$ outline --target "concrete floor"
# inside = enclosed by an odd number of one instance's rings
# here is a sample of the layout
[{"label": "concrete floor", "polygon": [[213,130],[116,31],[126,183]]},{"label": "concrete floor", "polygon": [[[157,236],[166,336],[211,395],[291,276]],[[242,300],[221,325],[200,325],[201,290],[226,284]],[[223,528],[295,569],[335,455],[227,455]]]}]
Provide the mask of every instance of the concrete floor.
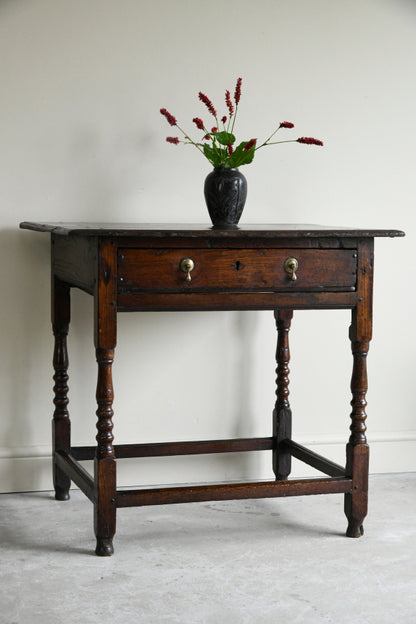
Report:
[{"label": "concrete floor", "polygon": [[92,554],[95,544],[92,527],[92,505],[79,491],[73,491],[69,502],[56,502],[51,493],[9,494],[0,496],[0,622],[6,624],[93,624],[106,620],[112,623],[269,624],[325,623],[342,624],[416,624],[416,473],[397,475],[380,475],[370,478],[370,510],[363,539],[349,539],[342,536],[346,526],[341,495],[177,505],[119,510],[114,557],[99,558]]}]

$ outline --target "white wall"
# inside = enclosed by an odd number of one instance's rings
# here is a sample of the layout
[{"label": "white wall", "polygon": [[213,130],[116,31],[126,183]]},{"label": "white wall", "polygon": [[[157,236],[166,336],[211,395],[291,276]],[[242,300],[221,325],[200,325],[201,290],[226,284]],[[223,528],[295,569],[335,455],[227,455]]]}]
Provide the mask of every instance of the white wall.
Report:
[{"label": "white wall", "polygon": [[[49,236],[17,230],[20,220],[69,220],[149,222],[207,222],[201,186],[210,166],[192,147],[167,145],[164,139],[172,130],[158,113],[164,105],[190,130],[192,116],[207,116],[196,95],[202,89],[221,107],[225,88],[233,90],[237,76],[244,77],[238,130],[241,138],[265,138],[281,120],[297,124],[293,136],[312,135],[325,141],[324,149],[292,144],[263,149],[244,171],[250,187],[243,222],[293,222],[405,229],[406,239],[381,239],[376,242],[375,330],[369,358],[368,433],[372,448],[371,471],[414,471],[416,444],[414,376],[415,325],[411,314],[415,307],[415,111],[416,4],[410,0],[227,0],[70,0],[2,0],[0,7],[0,178],[1,364],[0,489],[4,491],[50,488],[51,342],[49,313]],[[269,435],[274,394],[275,330],[271,313],[120,314],[114,375],[116,396],[114,417],[116,442]],[[349,424],[349,385],[351,358],[347,336],[349,313],[343,312],[298,312],[293,322],[291,395],[296,439],[342,462]],[[90,444],[95,437],[95,361],[91,335],[92,308],[89,296],[74,291],[70,341],[71,407],[75,443]],[[179,482],[189,477],[199,480],[270,476],[269,456],[254,455],[120,462],[120,484]],[[305,467],[296,467],[294,474],[306,474]]]}]

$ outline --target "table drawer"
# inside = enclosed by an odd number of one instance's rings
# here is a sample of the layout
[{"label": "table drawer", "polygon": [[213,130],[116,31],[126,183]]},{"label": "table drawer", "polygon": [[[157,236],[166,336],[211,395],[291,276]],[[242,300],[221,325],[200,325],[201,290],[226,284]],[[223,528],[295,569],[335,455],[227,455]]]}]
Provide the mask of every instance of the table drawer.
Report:
[{"label": "table drawer", "polygon": [[[295,290],[354,290],[356,285],[357,255],[356,250],[326,249],[191,249],[154,249],[120,248],[118,254],[118,292],[176,292],[208,290],[220,292],[235,291],[253,292],[258,291]],[[285,269],[285,262],[291,258],[295,258],[298,264],[295,281]],[[181,261],[186,258],[192,259],[194,266],[187,279],[187,274],[181,270]]]}]

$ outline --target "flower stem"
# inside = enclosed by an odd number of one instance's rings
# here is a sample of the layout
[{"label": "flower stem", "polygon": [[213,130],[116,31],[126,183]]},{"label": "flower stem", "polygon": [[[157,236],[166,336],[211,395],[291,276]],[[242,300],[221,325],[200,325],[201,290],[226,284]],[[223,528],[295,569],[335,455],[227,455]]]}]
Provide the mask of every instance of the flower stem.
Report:
[{"label": "flower stem", "polygon": [[270,143],[266,141],[266,142],[261,145],[257,148],[255,149],[260,149],[260,147],[272,145],[284,143],[295,142],[297,142],[297,139],[291,139],[293,140],[288,140],[273,142]]},{"label": "flower stem", "polygon": [[[281,126],[279,125],[275,130],[263,144],[259,145],[256,149],[257,150],[266,145],[271,145],[276,143],[269,143],[270,140],[276,133],[280,128]],[[287,141],[281,141],[282,143]],[[288,140],[287,142],[289,142]]]},{"label": "flower stem", "polygon": [[189,142],[191,144],[195,146],[201,153],[205,155],[203,151],[198,145],[198,144],[193,141],[190,137],[188,133],[185,133],[181,127],[177,124],[176,125],[176,126]]},{"label": "flower stem", "polygon": [[233,134],[234,127],[236,118],[237,117],[238,105],[236,105],[234,114],[233,119],[233,121],[231,129],[231,134]]}]

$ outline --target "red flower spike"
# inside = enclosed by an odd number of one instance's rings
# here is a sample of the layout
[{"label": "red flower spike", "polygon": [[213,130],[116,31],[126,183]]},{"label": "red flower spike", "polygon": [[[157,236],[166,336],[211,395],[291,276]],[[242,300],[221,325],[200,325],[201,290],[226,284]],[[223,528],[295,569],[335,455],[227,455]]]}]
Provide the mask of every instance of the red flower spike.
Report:
[{"label": "red flower spike", "polygon": [[167,111],[166,108],[162,108],[161,110],[160,108],[160,113],[165,116],[168,122],[171,126],[175,126],[177,123],[176,118]]},{"label": "red flower spike", "polygon": [[179,143],[179,138],[177,137],[172,137],[168,136],[166,139],[167,142],[173,144],[178,145]]},{"label": "red flower spike", "polygon": [[242,78],[238,78],[236,85],[234,97],[234,99],[236,106],[238,106],[241,96],[241,90]]},{"label": "red flower spike", "polygon": [[296,140],[296,141],[300,143],[305,144],[314,145],[323,146],[323,142],[314,138],[310,137],[301,137]]},{"label": "red flower spike", "polygon": [[230,115],[231,116],[232,116],[234,112],[234,108],[231,99],[231,95],[229,90],[227,90],[225,96],[226,105],[227,105]]},{"label": "red flower spike", "polygon": [[227,120],[227,117],[225,116],[223,116],[221,120],[223,124],[225,124]]},{"label": "red flower spike", "polygon": [[245,145],[244,150],[244,151],[248,151],[253,148],[256,144],[257,139],[252,139]]},{"label": "red flower spike", "polygon": [[218,132],[218,128],[216,127],[212,127],[211,130],[212,133],[214,133]]},{"label": "red flower spike", "polygon": [[205,140],[210,140],[211,138],[209,134],[207,134],[203,137],[204,139]]},{"label": "red flower spike", "polygon": [[281,122],[279,128],[294,128],[294,124],[290,122],[284,121],[285,122]]},{"label": "red flower spike", "polygon": [[233,152],[233,148],[231,144],[231,142],[230,142],[227,144],[229,156],[231,156]]},{"label": "red flower spike", "polygon": [[202,130],[204,129],[204,125],[202,119],[196,117],[191,120],[195,123],[198,129]]},{"label": "red flower spike", "polygon": [[217,114],[215,109],[212,103],[208,97],[204,94],[201,92],[199,92],[199,98],[207,107],[210,113],[211,113],[215,118]]}]

